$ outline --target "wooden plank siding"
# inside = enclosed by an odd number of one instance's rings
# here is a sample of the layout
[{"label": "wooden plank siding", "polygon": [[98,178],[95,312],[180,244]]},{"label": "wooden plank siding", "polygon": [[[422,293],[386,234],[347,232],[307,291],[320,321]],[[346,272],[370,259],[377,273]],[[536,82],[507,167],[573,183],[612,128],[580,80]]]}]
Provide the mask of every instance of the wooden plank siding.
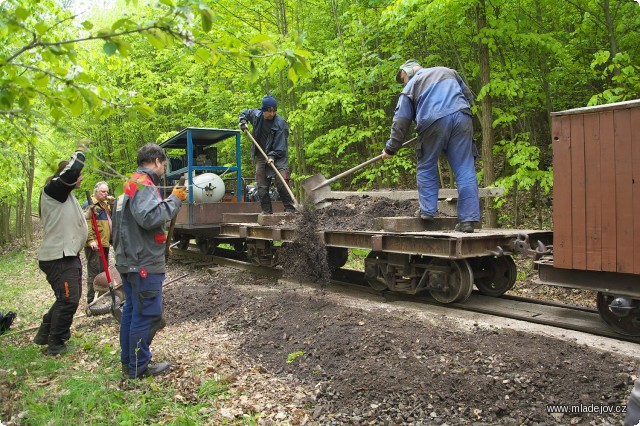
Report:
[{"label": "wooden plank siding", "polygon": [[553,202],[554,238],[553,242],[554,250],[554,266],[561,268],[572,268],[573,263],[572,254],[571,197],[572,184],[571,161],[571,149],[570,116],[555,119],[552,126],[554,183],[553,192],[554,198]]},{"label": "wooden plank siding", "polygon": [[626,109],[614,111],[615,168],[616,208],[616,272],[633,273],[633,199],[632,170],[633,164],[632,160],[630,111]]},{"label": "wooden plank siding", "polygon": [[640,274],[640,100],[602,106],[583,108],[552,113],[553,162],[554,174],[554,266],[558,268]]},{"label": "wooden plank siding", "polygon": [[632,169],[632,182],[633,188],[632,192],[633,202],[634,238],[633,236],[634,246],[634,261],[633,274],[640,274],[640,108],[636,108],[631,110],[630,122],[632,123],[631,127],[632,163],[634,166]]},{"label": "wooden plank siding", "polygon": [[602,239],[602,271],[615,271],[616,265],[616,218],[615,155],[613,116],[613,111],[605,111],[600,114],[601,143],[600,147],[601,163],[601,180],[602,196],[601,200],[602,222],[602,227],[601,231]]},{"label": "wooden plank siding", "polygon": [[572,269],[586,270],[586,191],[585,180],[586,176],[585,169],[584,115],[571,115],[570,118],[570,136],[571,142],[570,146],[571,164],[571,208],[570,212],[571,216],[572,236]]},{"label": "wooden plank siding", "polygon": [[591,270],[600,271],[602,267],[602,214],[601,205],[602,195],[600,149],[600,122],[598,114],[584,114],[585,138],[585,188],[589,188],[589,191],[585,191],[586,221],[585,220],[586,232],[586,269]]}]

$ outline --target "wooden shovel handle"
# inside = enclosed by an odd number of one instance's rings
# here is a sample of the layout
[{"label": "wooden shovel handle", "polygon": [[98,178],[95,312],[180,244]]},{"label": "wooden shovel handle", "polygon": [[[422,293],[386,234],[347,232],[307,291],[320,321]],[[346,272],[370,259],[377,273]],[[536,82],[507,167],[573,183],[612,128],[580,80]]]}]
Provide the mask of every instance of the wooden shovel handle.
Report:
[{"label": "wooden shovel handle", "polygon": [[[382,158],[382,154],[379,155],[364,162],[335,176],[327,180],[321,184],[316,187],[315,189],[328,185],[368,165],[381,159]],[[410,144],[418,139],[418,137],[415,137],[407,141],[402,144],[401,148],[406,146]]]},{"label": "wooden shovel handle", "polygon": [[[167,238],[165,244],[165,261],[169,257],[171,250],[171,242],[177,218],[177,213],[171,220],[167,235]],[[184,186],[185,182],[185,177],[181,175],[177,186]]]}]

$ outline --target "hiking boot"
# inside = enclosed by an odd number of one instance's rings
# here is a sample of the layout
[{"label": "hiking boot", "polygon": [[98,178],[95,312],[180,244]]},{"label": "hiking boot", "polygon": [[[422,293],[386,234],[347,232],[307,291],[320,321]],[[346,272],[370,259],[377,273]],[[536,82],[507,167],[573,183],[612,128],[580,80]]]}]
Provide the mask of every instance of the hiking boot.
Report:
[{"label": "hiking boot", "polygon": [[42,323],[38,330],[37,334],[33,337],[33,342],[38,345],[47,345],[48,343],[48,339],[50,331],[51,324],[49,323]]},{"label": "hiking boot", "polygon": [[76,351],[79,348],[75,346],[69,346],[65,344],[60,344],[62,345],[54,345],[56,346],[49,345],[46,351],[47,356],[48,355],[60,355]]},{"label": "hiking boot", "polygon": [[142,378],[147,377],[156,376],[165,372],[170,369],[170,363],[163,361],[157,363],[151,362],[146,366],[148,367],[134,378]]},{"label": "hiking boot", "polygon": [[415,216],[421,219],[425,220],[430,221],[434,219],[434,216],[428,215],[424,213],[421,209],[419,209],[415,212]]},{"label": "hiking boot", "polygon": [[287,213],[292,214],[296,214],[297,212],[298,211],[293,208],[288,208],[284,210],[286,214]]},{"label": "hiking boot", "polygon": [[473,223],[471,222],[461,222],[457,223],[454,229],[456,231],[462,232],[465,233],[472,233],[474,232]]}]

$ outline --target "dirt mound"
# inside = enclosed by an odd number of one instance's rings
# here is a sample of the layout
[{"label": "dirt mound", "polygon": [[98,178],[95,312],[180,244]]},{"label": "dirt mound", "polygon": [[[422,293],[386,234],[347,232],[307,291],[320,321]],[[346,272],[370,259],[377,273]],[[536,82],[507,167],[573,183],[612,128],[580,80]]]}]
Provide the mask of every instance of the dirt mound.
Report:
[{"label": "dirt mound", "polygon": [[319,226],[321,229],[330,230],[374,230],[374,218],[387,217],[414,216],[419,204],[417,200],[393,200],[386,197],[374,197],[367,195],[361,196],[351,196],[341,200],[334,201],[329,206],[316,210]]},{"label": "dirt mound", "polygon": [[215,268],[209,276],[194,278],[179,286],[173,286],[166,291],[165,305],[169,320],[168,330],[182,321],[196,321],[213,318],[238,340],[238,352],[234,357],[245,360],[248,368],[264,371],[289,383],[292,389],[305,388],[307,392],[296,409],[305,408],[314,424],[347,424],[351,425],[392,424],[504,425],[527,424],[615,424],[623,417],[591,413],[552,416],[545,411],[548,404],[591,404],[611,406],[625,403],[636,366],[633,360],[599,352],[572,342],[512,331],[475,327],[470,331],[462,329],[445,317],[430,321],[417,318],[410,312],[387,310],[383,303],[356,302],[357,307],[344,303],[339,295],[311,289],[293,289],[274,280],[227,268]]}]

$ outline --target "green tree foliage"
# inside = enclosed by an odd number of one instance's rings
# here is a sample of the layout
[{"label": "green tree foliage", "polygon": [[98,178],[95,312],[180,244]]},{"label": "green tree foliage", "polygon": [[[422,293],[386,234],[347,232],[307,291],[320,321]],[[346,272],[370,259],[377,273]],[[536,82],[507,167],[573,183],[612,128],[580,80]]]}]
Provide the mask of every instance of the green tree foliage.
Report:
[{"label": "green tree foliage", "polygon": [[[131,151],[143,143],[155,139],[158,133],[175,130],[181,122],[192,126],[220,108],[212,108],[198,85],[188,94],[183,89],[195,86],[192,82],[210,78],[211,70],[221,70],[227,61],[232,61],[249,71],[243,76],[250,81],[256,81],[260,71],[256,63],[270,61],[270,69],[286,70],[289,79],[295,81],[308,71],[307,52],[299,48],[300,37],[280,38],[273,43],[268,36],[257,33],[245,40],[234,37],[227,26],[213,26],[220,19],[205,2],[190,0],[164,0],[150,5],[133,2],[118,2],[119,10],[113,19],[96,14],[90,19],[82,19],[56,1],[24,1],[8,0],[0,4],[0,32],[5,42],[0,48],[0,132],[13,156],[4,156],[3,162],[18,156],[24,166],[17,171],[26,171],[28,146],[35,146],[39,164],[51,169],[77,139],[83,136],[101,140],[94,144],[89,156],[87,187],[107,176],[114,182],[132,167]],[[15,187],[24,190],[31,180],[26,177],[14,180],[0,191],[0,200],[11,202]],[[150,116],[164,118],[164,124],[146,132],[154,122],[149,120]],[[150,68],[145,68],[150,63],[143,54],[157,58]],[[48,158],[48,151],[55,151],[57,159]],[[178,108],[183,117],[172,117]],[[183,104],[174,102],[177,95]],[[179,76],[169,83],[165,80]],[[162,115],[154,113],[157,107]],[[53,146],[48,150],[43,144]]]},{"label": "green tree foliage", "polygon": [[[413,57],[425,66],[442,65],[457,69],[476,95],[474,124],[478,146],[487,142],[492,148],[495,179],[535,210],[539,195],[551,189],[550,112],[588,105],[636,98],[640,90],[640,6],[632,0],[500,0],[482,3],[478,0],[321,0],[311,3],[300,0],[162,0],[154,3],[119,0],[113,8],[79,16],[56,0],[6,0],[0,4],[0,33],[5,41],[0,48],[0,133],[4,141],[0,164],[12,181],[0,188],[0,202],[13,203],[28,185],[28,146],[36,146],[36,187],[80,136],[94,139],[85,180],[88,189],[98,180],[106,180],[116,189],[135,166],[135,151],[143,143],[161,141],[186,126],[235,128],[240,110],[257,106],[267,92],[278,98],[280,112],[291,126],[290,153],[294,182],[319,172],[331,177],[380,153],[388,136],[394,108],[401,88],[393,79],[398,65]],[[415,188],[415,162],[413,149],[407,147],[391,160],[367,167],[333,185],[334,189]],[[490,82],[481,83],[479,45],[488,46]],[[482,121],[481,100],[491,95],[491,122]],[[243,140],[244,175],[252,175],[248,140]],[[478,30],[477,13],[483,3],[486,25]],[[443,181],[450,186],[452,181],[443,167]],[[492,132],[482,132],[482,126],[491,126]],[[483,133],[496,140],[482,141]],[[233,154],[222,150],[221,159]],[[482,161],[478,177],[484,178]],[[517,215],[501,212],[503,218]]]}]

